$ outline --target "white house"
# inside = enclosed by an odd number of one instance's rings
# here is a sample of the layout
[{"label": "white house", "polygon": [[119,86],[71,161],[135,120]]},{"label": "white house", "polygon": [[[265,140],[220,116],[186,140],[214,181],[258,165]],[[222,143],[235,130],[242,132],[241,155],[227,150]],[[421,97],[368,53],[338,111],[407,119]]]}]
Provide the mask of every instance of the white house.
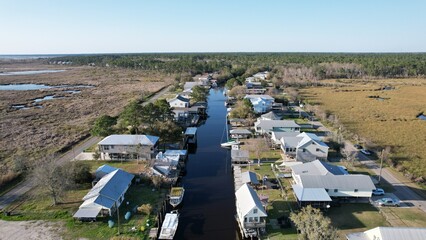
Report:
[{"label": "white house", "polygon": [[272,143],[276,146],[282,147],[281,146],[281,138],[286,137],[295,137],[301,133],[299,132],[292,132],[276,131],[272,131],[270,132],[271,136]]},{"label": "white house", "polygon": [[300,132],[300,126],[297,124],[292,120],[264,120],[258,119],[255,123],[255,131],[260,134],[269,133],[270,135],[272,131],[294,132]]},{"label": "white house", "polygon": [[101,160],[110,160],[133,159],[145,159],[150,160],[156,152],[158,144],[159,137],[155,136],[145,135],[110,135],[98,143],[98,147],[101,154]]},{"label": "white house", "polygon": [[273,105],[275,100],[274,98],[268,95],[247,95],[243,98],[248,99],[249,99],[253,106],[253,108],[254,112],[259,113],[265,113],[271,111]]},{"label": "white house", "polygon": [[182,97],[181,95],[177,95],[175,98],[168,100],[169,106],[172,108],[189,108],[190,104],[190,100],[187,98]]},{"label": "white house", "polygon": [[266,219],[267,215],[266,211],[261,202],[257,194],[249,185],[245,183],[235,193],[236,197],[236,201],[237,221],[245,236],[246,237],[251,237],[250,233],[256,234],[257,231],[251,231],[252,229],[256,230],[259,228],[266,228]]},{"label": "white house", "polygon": [[253,75],[254,78],[257,79],[262,80],[266,80],[268,78],[269,72],[267,71],[263,71],[265,72],[259,72]]},{"label": "white house", "polygon": [[402,227],[378,227],[362,232],[350,233],[346,235],[347,240],[422,240],[426,239],[426,228]]},{"label": "white house", "polygon": [[95,220],[98,215],[102,215],[103,216],[107,215],[111,216],[124,200],[124,196],[128,189],[131,184],[134,175],[126,172],[120,169],[114,171],[109,173],[101,178],[96,184],[83,198],[84,201],[79,208],[79,210],[72,217],[82,220]]},{"label": "white house", "polygon": [[312,161],[318,159],[322,160],[326,160],[328,155],[328,151],[329,147],[316,136],[315,134],[302,132],[296,136],[285,136],[280,139],[282,151],[290,158],[294,158],[298,161],[306,161],[304,162]]},{"label": "white house", "polygon": [[[294,184],[292,186],[300,206],[309,205],[307,204],[320,207],[326,207],[332,198],[362,198],[366,199],[372,197],[372,191],[376,188],[370,177],[366,175],[349,175],[339,167],[316,160],[317,161],[291,166]],[[330,199],[329,200],[325,194],[327,194]]]}]

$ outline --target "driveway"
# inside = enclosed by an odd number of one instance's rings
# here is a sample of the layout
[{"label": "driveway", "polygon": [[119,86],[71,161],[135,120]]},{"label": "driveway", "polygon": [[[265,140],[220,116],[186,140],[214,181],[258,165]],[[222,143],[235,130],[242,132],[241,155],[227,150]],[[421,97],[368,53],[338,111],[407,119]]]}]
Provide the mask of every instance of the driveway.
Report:
[{"label": "driveway", "polygon": [[[413,206],[417,207],[426,213],[426,200],[421,197],[408,186],[395,177],[387,168],[383,168],[381,176],[383,180],[387,181],[394,189],[393,194],[404,203],[405,206]],[[380,165],[376,163],[376,161],[371,159],[367,156],[358,151],[353,145],[353,143],[345,139],[345,145],[352,151],[358,152],[357,156],[360,162],[369,169],[373,171],[375,175],[380,175]],[[319,130],[327,133],[331,131],[320,122],[317,121],[313,124],[317,125]],[[302,116],[310,116],[299,107],[295,107],[295,111],[302,111]]]},{"label": "driveway", "polygon": [[[28,178],[21,182],[8,192],[1,196],[0,197],[0,210],[4,209],[13,202],[30,190],[35,186],[35,182],[32,178]],[[83,142],[77,145],[72,147],[72,149],[61,156],[56,160],[60,164],[64,163],[72,160],[86,149],[95,144],[99,142],[102,138],[92,136],[87,139]],[[162,95],[170,90],[171,86],[168,86],[163,89],[154,95],[147,101],[141,105],[145,105],[158,99]]]}]

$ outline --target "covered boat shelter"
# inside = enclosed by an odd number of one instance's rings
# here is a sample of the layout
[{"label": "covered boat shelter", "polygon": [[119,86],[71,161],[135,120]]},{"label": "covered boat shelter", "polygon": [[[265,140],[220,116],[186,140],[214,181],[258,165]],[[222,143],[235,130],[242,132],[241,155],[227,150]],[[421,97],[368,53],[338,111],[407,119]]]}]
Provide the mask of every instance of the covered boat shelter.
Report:
[{"label": "covered boat shelter", "polygon": [[332,201],[332,200],[324,188],[303,188],[302,186],[295,184],[296,185],[292,185],[299,207],[303,207],[309,205],[313,207],[322,208],[329,208]]}]

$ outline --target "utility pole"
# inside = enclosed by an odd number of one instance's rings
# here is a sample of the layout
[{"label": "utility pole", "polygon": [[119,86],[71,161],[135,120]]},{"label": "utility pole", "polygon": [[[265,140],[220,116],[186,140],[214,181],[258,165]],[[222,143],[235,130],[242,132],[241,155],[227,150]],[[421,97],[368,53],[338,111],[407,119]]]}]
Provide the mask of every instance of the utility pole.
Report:
[{"label": "utility pole", "polygon": [[117,213],[117,221],[118,235],[120,235],[120,220],[119,207],[116,201]]}]

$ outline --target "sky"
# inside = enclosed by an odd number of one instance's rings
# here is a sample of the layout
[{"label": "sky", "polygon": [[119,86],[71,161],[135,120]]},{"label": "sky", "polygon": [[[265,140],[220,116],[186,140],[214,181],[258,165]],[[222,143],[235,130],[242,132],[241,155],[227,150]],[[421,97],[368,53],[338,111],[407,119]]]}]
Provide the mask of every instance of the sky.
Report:
[{"label": "sky", "polygon": [[155,52],[426,52],[426,0],[226,0],[124,0],[120,1],[104,0],[0,0],[0,55],[11,54],[67,54],[90,53],[132,53]]}]

